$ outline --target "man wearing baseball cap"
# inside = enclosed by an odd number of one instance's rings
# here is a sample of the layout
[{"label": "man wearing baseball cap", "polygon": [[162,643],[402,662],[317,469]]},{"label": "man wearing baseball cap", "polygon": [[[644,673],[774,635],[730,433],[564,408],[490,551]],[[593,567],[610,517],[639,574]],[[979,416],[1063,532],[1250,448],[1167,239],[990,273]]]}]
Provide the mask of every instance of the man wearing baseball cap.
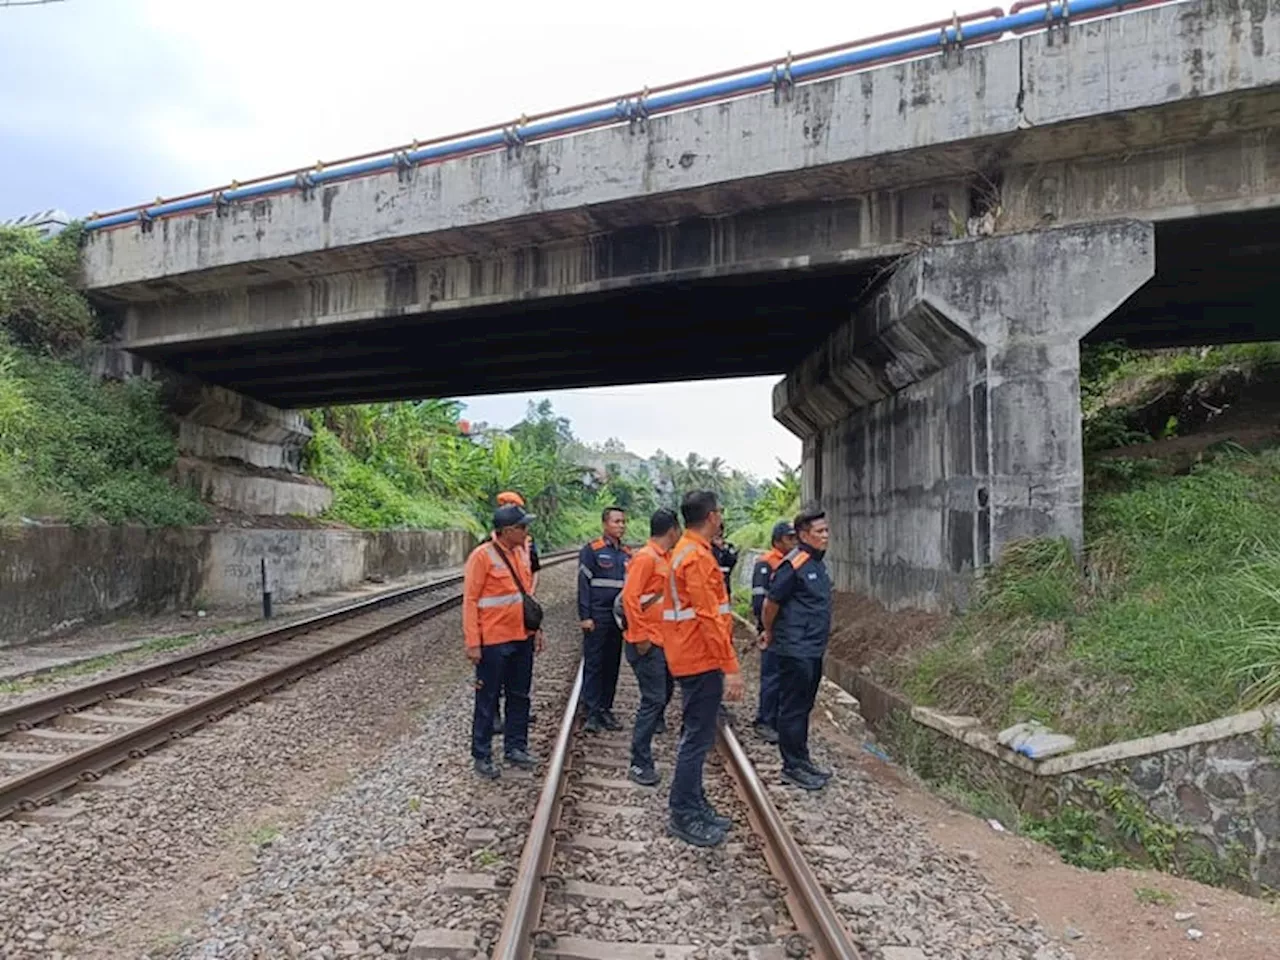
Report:
[{"label": "man wearing baseball cap", "polygon": [[[499,506],[493,515],[493,534],[472,552],[465,567],[462,615],[466,656],[475,668],[475,702],[472,733],[472,752],[476,774],[491,780],[501,775],[492,760],[491,739],[499,693],[505,693],[507,707],[504,728],[504,758],[510,764],[531,770],[538,762],[527,750],[528,723],[534,654],[542,651],[543,631],[528,618],[525,604],[532,587],[532,575],[520,547],[526,541],[528,524],[534,518],[517,505]],[[541,618],[535,602],[533,613]]]},{"label": "man wearing baseball cap", "polygon": [[[780,521],[772,528],[771,541],[772,548],[758,559],[753,569],[752,586],[752,609],[758,635],[763,633],[762,611],[775,571],[790,551],[796,547],[797,541],[794,525],[786,521]],[[778,743],[777,724],[779,686],[777,650],[762,646],[761,653],[759,703],[754,727],[758,735],[767,742],[774,744]]]}]

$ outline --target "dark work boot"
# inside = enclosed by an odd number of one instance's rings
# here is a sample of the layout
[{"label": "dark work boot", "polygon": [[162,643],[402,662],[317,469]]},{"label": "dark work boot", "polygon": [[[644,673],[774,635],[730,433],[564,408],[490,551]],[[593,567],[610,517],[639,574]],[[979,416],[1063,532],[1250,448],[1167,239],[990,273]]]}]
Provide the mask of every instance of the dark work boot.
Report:
[{"label": "dark work boot", "polygon": [[639,785],[646,786],[656,786],[660,781],[661,777],[652,766],[647,768],[633,765],[628,769],[628,779]]},{"label": "dark work boot", "polygon": [[532,770],[537,764],[537,758],[526,750],[520,749],[513,749],[504,754],[505,760],[515,766],[527,770]]},{"label": "dark work boot", "polygon": [[817,765],[811,760],[805,760],[799,765],[809,773],[821,779],[830,781],[834,773],[829,769]]},{"label": "dark work boot", "polygon": [[622,731],[623,725],[613,714],[610,710],[601,711],[600,721],[604,728],[609,731]]},{"label": "dark work boot", "polygon": [[667,733],[667,725],[664,716],[660,716],[658,721],[654,729],[654,735],[660,735]]},{"label": "dark work boot", "polygon": [[809,791],[819,791],[827,785],[827,780],[810,772],[806,769],[799,767],[784,768],[781,774],[781,778],[785,782]]},{"label": "dark work boot", "polygon": [[474,762],[474,770],[477,775],[485,779],[493,780],[499,778],[500,772],[491,759],[481,760],[477,758]]},{"label": "dark work boot", "polygon": [[587,719],[583,727],[583,732],[591,734],[602,732],[605,728],[599,717],[595,715],[591,715]]},{"label": "dark work boot", "polygon": [[721,815],[709,802],[704,799],[700,813],[704,821],[716,829],[725,832],[732,828],[733,822],[731,818]]},{"label": "dark work boot", "polygon": [[757,735],[767,743],[776,745],[779,739],[776,730],[766,724],[755,722],[754,729]]},{"label": "dark work boot", "polygon": [[671,814],[667,831],[673,836],[691,845],[699,847],[715,847],[725,840],[725,832],[715,827],[696,815],[683,815]]}]

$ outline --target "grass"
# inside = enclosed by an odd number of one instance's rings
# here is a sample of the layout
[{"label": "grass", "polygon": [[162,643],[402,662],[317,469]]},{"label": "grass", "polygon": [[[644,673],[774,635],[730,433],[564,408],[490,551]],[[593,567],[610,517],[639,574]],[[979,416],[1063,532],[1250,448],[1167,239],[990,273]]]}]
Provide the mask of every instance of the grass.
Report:
[{"label": "grass", "polygon": [[978,603],[960,619],[942,643],[887,666],[891,680],[918,703],[978,716],[996,728],[1033,718],[1076,736],[1083,748],[1203,722],[1280,698],[1280,449],[1253,456],[1236,453],[1199,466],[1186,476],[1138,480],[1131,489],[1099,496],[1088,502],[1086,516],[1086,564],[1079,568],[1065,543],[1038,541],[1013,546],[988,578]]},{"label": "grass", "polygon": [[64,678],[89,674],[137,660],[152,654],[179,650],[188,646],[199,639],[229,630],[231,626],[200,634],[188,634],[150,639],[128,649],[55,667],[36,673],[0,681],[0,693],[20,693]]},{"label": "grass", "polygon": [[254,829],[249,836],[249,842],[256,849],[260,849],[269,846],[273,843],[280,837],[282,832],[279,827],[272,825],[263,825]]},{"label": "grass", "polygon": [[1176,903],[1176,897],[1165,891],[1150,887],[1137,887],[1134,891],[1135,897],[1140,904],[1151,906],[1170,906]]}]

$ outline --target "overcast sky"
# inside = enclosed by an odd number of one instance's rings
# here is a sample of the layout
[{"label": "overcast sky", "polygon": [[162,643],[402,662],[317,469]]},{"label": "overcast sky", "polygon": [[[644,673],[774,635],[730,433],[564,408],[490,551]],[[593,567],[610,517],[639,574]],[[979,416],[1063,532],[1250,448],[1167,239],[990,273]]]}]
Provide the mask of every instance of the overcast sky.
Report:
[{"label": "overcast sky", "polygon": [[[755,0],[648,0],[640,4],[553,0],[543,2],[424,0],[61,0],[39,6],[0,6],[0,220],[56,206],[77,216],[371,150],[531,113],[950,16],[955,0],[899,0],[890,4],[819,0],[793,5]],[[637,453],[698,451],[764,476],[775,472],[775,457],[798,463],[799,443],[770,418],[771,377],[706,383],[564,391],[547,394],[584,439],[601,441],[615,435]],[[522,416],[531,394],[469,399],[468,416],[504,425]]]}]

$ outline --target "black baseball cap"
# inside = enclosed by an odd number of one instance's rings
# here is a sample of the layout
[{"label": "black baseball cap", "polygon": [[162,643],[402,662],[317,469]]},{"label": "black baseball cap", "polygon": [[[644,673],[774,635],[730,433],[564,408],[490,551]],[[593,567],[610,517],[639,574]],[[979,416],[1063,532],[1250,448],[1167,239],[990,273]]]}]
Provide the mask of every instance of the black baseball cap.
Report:
[{"label": "black baseball cap", "polygon": [[791,536],[795,536],[795,530],[792,524],[786,521],[780,521],[773,526],[771,537],[771,542],[776,543],[785,537]]},{"label": "black baseball cap", "polygon": [[527,512],[520,506],[512,504],[500,507],[493,513],[493,529],[498,530],[514,526],[527,526],[535,517]]}]

